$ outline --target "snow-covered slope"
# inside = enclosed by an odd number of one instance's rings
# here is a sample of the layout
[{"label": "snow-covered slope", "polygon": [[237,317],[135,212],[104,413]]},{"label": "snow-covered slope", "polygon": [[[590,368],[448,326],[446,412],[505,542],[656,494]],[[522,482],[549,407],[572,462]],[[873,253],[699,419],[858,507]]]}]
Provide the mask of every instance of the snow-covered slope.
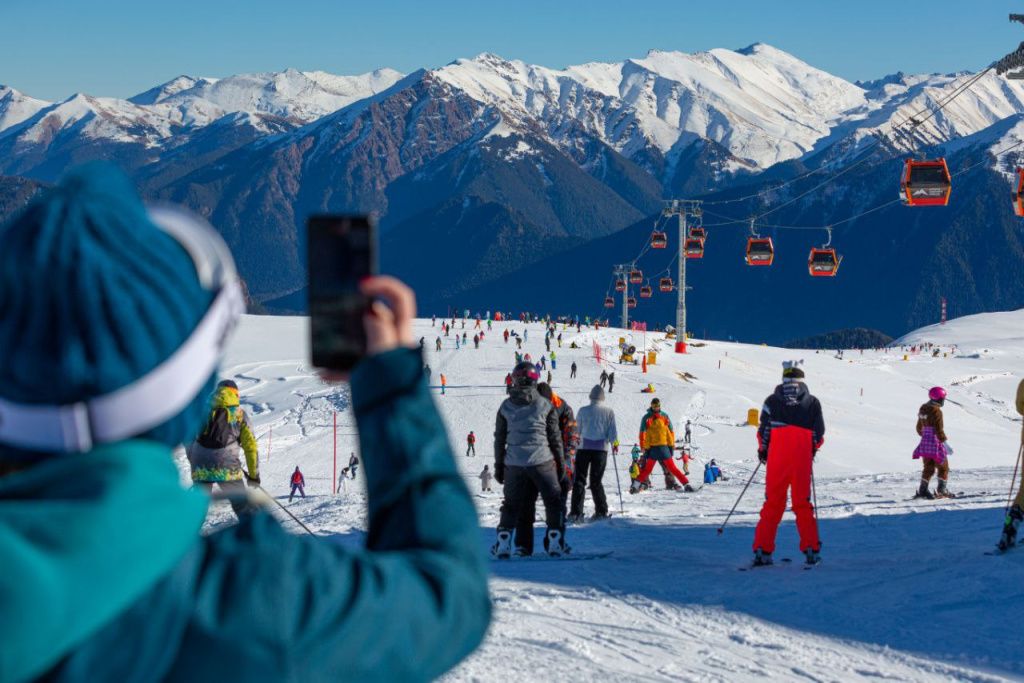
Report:
[{"label": "snow-covered slope", "polygon": [[[617,383],[607,402],[616,412],[623,451],[603,479],[615,517],[611,521],[572,527],[567,536],[578,554],[614,550],[612,557],[590,561],[523,560],[493,565],[496,620],[482,649],[448,676],[448,680],[748,680],[763,678],[833,680],[996,681],[1024,676],[1024,657],[1006,642],[1024,608],[1024,593],[1019,580],[1024,556],[985,557],[996,538],[1022,425],[1010,405],[1016,384],[1024,374],[1024,311],[968,317],[902,339],[907,345],[940,344],[939,350],[846,351],[846,357],[695,339],[687,356],[674,355],[660,333],[645,336],[648,349],[661,352],[646,376],[637,367],[595,362],[591,349],[596,341],[610,360],[620,335],[642,346],[644,335],[616,330],[565,330],[552,380],[556,391],[579,409],[602,367],[615,371]],[[266,487],[314,530],[358,542],[365,531],[365,501],[361,481],[347,482],[342,495],[332,496],[332,420],[337,410],[339,461],[359,448],[347,388],[322,385],[307,365],[305,319],[246,317],[229,351],[223,373],[237,380],[260,437],[262,477]],[[735,571],[747,560],[762,493],[760,473],[722,536],[714,533],[756,466],[753,428],[744,425],[747,409],[757,408],[778,381],[782,359],[804,358],[809,387],[823,402],[828,433],[814,471],[826,562],[809,573],[785,564],[753,574]],[[494,412],[504,397],[502,379],[513,363],[513,346],[502,343],[502,330],[528,331],[527,351],[538,357],[544,351],[542,326],[497,322],[479,349],[455,347],[447,337],[440,353],[432,351],[438,328],[419,320],[414,333],[426,339],[425,363],[450,379],[446,395],[436,397],[461,467],[476,498],[481,521],[481,553],[491,542],[502,495],[479,492],[478,472],[493,459],[489,441]],[[650,381],[680,434],[687,418],[693,422],[696,479],[704,462],[715,457],[730,478],[690,495],[655,489],[619,502],[616,480],[628,484],[627,454],[649,397],[638,390]],[[913,421],[930,385],[947,386],[946,428],[955,449],[951,487],[973,497],[941,502],[912,501],[920,464],[909,457],[917,439]],[[305,471],[308,499],[287,504],[287,481],[295,464]],[[781,526],[779,557],[799,557],[789,515]],[[464,437],[472,429],[478,434],[478,458],[464,457]],[[210,526],[228,522],[231,513],[216,507]],[[568,366],[576,360],[580,377],[570,380]]]}]

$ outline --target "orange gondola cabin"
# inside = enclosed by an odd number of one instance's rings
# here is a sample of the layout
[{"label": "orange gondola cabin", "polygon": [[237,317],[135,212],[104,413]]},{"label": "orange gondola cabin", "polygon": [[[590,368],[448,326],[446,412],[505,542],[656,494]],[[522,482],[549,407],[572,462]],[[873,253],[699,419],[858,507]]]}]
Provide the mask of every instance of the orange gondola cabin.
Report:
[{"label": "orange gondola cabin", "polygon": [[633,284],[639,284],[643,282],[643,274],[641,270],[637,269],[633,269],[629,271],[629,282]]},{"label": "orange gondola cabin", "polygon": [[616,280],[615,285],[615,292],[624,292],[627,286],[626,281],[619,279],[621,280]]},{"label": "orange gondola cabin", "polygon": [[637,307],[637,300],[636,298],[631,296],[627,298],[627,306],[630,310]]},{"label": "orange gondola cabin", "polygon": [[900,197],[904,204],[911,206],[947,206],[951,192],[951,177],[945,159],[941,158],[932,160],[922,160],[906,159],[900,187]]},{"label": "orange gondola cabin", "polygon": [[685,240],[684,249],[684,254],[687,259],[699,259],[703,258],[704,252],[704,240],[702,239],[692,237]]},{"label": "orange gondola cabin", "polygon": [[842,257],[837,254],[835,248],[825,247],[820,248],[812,248],[809,255],[808,264],[809,274],[814,277],[834,277],[837,273]]},{"label": "orange gondola cabin", "polygon": [[610,296],[605,298],[604,303],[604,307],[607,308],[614,308],[615,303],[613,297],[610,297]]},{"label": "orange gondola cabin", "polygon": [[650,244],[652,249],[663,249],[667,248],[668,241],[667,240],[667,233],[660,231],[653,231]]},{"label": "orange gondola cabin", "polygon": [[746,263],[751,266],[771,266],[774,259],[774,248],[772,238],[750,237],[748,240],[746,254]]},{"label": "orange gondola cabin", "polygon": [[706,231],[703,227],[697,226],[689,228],[689,237],[696,239],[706,240],[707,235]]},{"label": "orange gondola cabin", "polygon": [[665,293],[674,291],[674,284],[671,278],[667,277],[660,279],[659,284],[659,291]]},{"label": "orange gondola cabin", "polygon": [[643,299],[651,298],[653,294],[653,290],[651,286],[644,285],[640,288],[639,292],[640,298],[645,298]]}]

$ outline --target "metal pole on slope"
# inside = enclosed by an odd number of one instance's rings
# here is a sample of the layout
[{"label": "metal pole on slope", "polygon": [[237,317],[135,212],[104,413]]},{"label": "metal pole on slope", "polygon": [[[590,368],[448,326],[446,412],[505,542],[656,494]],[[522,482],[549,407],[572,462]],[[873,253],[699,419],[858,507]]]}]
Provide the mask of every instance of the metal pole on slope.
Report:
[{"label": "metal pole on slope", "polygon": [[613,467],[615,471],[616,481],[619,499],[620,499],[620,514],[624,514],[624,504],[621,489],[620,477],[617,465],[617,448],[613,445],[612,451],[613,463]]},{"label": "metal pole on slope", "polygon": [[337,411],[334,411],[333,416],[333,465],[332,488],[332,495],[337,495],[337,415]]},{"label": "metal pole on slope", "polygon": [[687,226],[686,217],[686,208],[678,209],[679,231],[679,245],[680,253],[678,261],[678,276],[679,280],[677,304],[676,325],[676,342],[675,349],[676,353],[686,353],[686,264],[687,260],[685,250]]},{"label": "metal pole on slope", "polygon": [[737,499],[733,507],[722,524],[717,530],[718,535],[722,535],[725,527],[733,514],[739,503],[741,501],[761,466],[760,460],[748,481],[744,487],[740,495]]},{"label": "metal pole on slope", "polygon": [[1020,448],[1013,475],[1011,479],[1010,489],[1007,502],[1004,511],[1004,518],[1008,515],[1013,499],[1013,493],[1014,489],[1017,485],[1017,476],[1021,463],[1024,458],[1024,442],[1022,442],[1021,448]]},{"label": "metal pole on slope", "polygon": [[293,520],[309,534],[315,537],[317,535],[313,532],[300,520],[275,498],[270,495],[262,486],[258,486],[258,489],[271,500]]}]

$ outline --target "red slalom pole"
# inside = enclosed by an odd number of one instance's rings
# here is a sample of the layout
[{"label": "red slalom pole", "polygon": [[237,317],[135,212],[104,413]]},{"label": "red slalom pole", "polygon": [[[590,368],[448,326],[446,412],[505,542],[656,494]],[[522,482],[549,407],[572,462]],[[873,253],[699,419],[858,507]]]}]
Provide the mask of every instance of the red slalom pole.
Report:
[{"label": "red slalom pole", "polygon": [[333,429],[334,435],[333,439],[334,443],[333,449],[334,453],[333,459],[334,461],[332,483],[332,495],[336,495],[337,491],[337,413],[336,410],[333,414]]}]

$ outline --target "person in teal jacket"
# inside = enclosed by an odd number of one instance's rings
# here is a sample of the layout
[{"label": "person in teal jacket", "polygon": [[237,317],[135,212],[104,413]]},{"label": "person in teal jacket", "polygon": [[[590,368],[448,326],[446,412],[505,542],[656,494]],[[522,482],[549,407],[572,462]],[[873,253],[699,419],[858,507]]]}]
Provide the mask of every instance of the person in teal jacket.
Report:
[{"label": "person in teal jacket", "polygon": [[0,229],[0,476],[0,681],[251,681],[424,681],[438,677],[475,649],[486,631],[491,612],[476,515],[425,382],[410,326],[416,308],[411,291],[390,278],[372,278],[362,285],[365,295],[381,300],[365,318],[370,354],[351,374],[351,391],[367,479],[368,527],[365,549],[287,533],[266,510],[243,516],[239,524],[206,536],[200,533],[209,501],[202,492],[182,488],[171,449],[194,436],[205,416],[205,401],[214,386],[220,349],[240,310],[241,297],[224,245],[195,218],[143,207],[125,177],[106,165],[91,165],[73,173]]}]

